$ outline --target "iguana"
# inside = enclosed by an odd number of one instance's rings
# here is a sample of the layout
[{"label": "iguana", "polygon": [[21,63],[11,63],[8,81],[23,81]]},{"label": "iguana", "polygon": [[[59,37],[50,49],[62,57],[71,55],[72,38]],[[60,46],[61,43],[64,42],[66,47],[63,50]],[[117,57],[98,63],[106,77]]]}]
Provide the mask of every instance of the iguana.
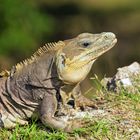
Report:
[{"label": "iguana", "polygon": [[92,101],[87,99],[81,95],[79,87],[79,83],[82,82],[89,72],[95,60],[101,55],[110,49],[116,44],[117,40],[115,34],[108,32],[104,32],[99,34],[83,33],[72,39],[61,41],[56,42],[58,43],[49,43],[39,49],[31,58],[19,63],[12,68],[11,71],[5,71],[1,73],[0,84],[0,127],[13,128],[18,123],[22,125],[28,124],[28,119],[36,115],[41,120],[44,125],[49,126],[56,129],[60,129],[66,131],[70,131],[77,127],[73,121],[65,121],[57,117],[55,114],[59,108],[59,104],[62,102],[64,106],[68,102],[71,97],[73,97],[75,102],[82,101],[81,105],[88,106],[93,105]]}]

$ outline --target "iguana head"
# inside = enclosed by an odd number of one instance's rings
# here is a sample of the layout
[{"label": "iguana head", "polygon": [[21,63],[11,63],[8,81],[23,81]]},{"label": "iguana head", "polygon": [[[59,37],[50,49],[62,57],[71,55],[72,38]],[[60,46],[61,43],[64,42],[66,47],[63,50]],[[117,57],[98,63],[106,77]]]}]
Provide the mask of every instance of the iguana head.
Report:
[{"label": "iguana head", "polygon": [[65,83],[72,84],[81,82],[87,75],[89,72],[95,60],[101,55],[110,49],[116,44],[117,40],[115,34],[114,34],[110,32],[104,32],[100,34],[83,33],[77,36],[76,38],[68,40],[63,41],[63,48],[58,51],[56,61],[57,69],[59,77]]}]

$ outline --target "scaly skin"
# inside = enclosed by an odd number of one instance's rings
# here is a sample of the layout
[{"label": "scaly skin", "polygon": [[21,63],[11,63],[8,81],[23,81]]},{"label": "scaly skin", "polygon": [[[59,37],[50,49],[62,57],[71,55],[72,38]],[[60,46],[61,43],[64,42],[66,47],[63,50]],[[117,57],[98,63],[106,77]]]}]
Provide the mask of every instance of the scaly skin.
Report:
[{"label": "scaly skin", "polygon": [[56,116],[55,113],[59,110],[60,104],[66,105],[70,98],[74,98],[75,106],[94,106],[94,103],[90,100],[86,99],[81,95],[79,87],[79,83],[82,82],[89,72],[95,60],[101,55],[110,49],[116,44],[117,40],[114,34],[109,32],[109,33],[92,34],[88,33],[83,33],[72,39],[63,41],[59,41],[58,43],[51,43],[39,49],[31,58],[26,60],[21,64],[17,64],[10,72],[6,71],[0,74],[1,78],[0,79],[0,127],[11,128],[15,127],[17,123],[24,125],[28,123],[27,119],[35,116],[40,118],[43,124],[49,126],[53,128],[60,129],[66,131],[70,131],[80,126],[73,120],[69,121],[65,121]]}]

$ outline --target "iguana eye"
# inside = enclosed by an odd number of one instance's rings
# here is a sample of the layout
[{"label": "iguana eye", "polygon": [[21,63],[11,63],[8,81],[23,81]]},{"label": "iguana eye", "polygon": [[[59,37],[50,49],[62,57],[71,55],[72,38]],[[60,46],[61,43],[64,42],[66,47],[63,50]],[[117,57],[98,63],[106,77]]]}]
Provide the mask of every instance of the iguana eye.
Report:
[{"label": "iguana eye", "polygon": [[86,48],[92,43],[88,42],[83,42],[82,45],[85,49]]}]

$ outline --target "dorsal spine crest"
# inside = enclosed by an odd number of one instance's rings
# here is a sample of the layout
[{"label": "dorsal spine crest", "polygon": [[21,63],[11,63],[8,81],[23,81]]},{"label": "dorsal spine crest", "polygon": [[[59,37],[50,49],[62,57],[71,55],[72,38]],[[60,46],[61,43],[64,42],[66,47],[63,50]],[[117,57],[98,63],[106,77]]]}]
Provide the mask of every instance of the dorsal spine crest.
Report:
[{"label": "dorsal spine crest", "polygon": [[60,42],[55,43],[57,42],[52,43],[48,43],[44,45],[44,46],[39,48],[29,59],[25,59],[24,61],[17,64],[16,66],[16,70],[18,71],[23,68],[23,67],[28,65],[32,63],[38,59],[38,58],[46,53],[50,52],[51,51],[57,51],[57,50],[62,48],[63,46],[64,48],[64,44],[65,45],[63,41],[58,41]]}]

